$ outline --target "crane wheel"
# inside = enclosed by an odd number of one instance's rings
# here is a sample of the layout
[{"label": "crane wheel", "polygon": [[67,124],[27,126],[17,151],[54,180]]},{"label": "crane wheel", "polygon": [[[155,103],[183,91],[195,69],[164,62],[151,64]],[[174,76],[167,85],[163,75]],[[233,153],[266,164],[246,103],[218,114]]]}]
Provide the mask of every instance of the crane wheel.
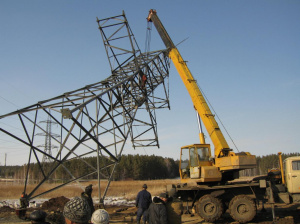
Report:
[{"label": "crane wheel", "polygon": [[223,212],[223,204],[221,200],[217,198],[210,195],[204,195],[204,196],[200,198],[196,206],[197,212],[205,221],[210,222],[214,222],[220,218]]},{"label": "crane wheel", "polygon": [[256,213],[256,207],[254,201],[249,197],[245,195],[237,195],[239,196],[235,196],[230,202],[229,207],[229,212],[232,218],[240,223],[246,223],[250,221],[255,217]]}]

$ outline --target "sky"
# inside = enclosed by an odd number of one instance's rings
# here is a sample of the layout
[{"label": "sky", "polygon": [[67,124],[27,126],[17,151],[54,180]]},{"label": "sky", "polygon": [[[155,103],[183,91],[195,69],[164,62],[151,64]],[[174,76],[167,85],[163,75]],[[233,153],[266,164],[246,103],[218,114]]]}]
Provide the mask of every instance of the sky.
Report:
[{"label": "sky", "polygon": [[[50,1],[30,0],[1,0],[0,8],[0,115],[31,105],[38,102],[107,78],[110,74],[110,69],[96,20],[122,14],[123,9],[141,50],[145,49],[146,30],[147,26],[146,18],[150,9],[156,9],[160,19],[175,44],[185,40],[177,47],[189,68],[230,135],[225,134],[224,128],[219,124],[230,146],[237,152],[229,137],[232,138],[239,151],[247,151],[254,155],[261,156],[280,152],[287,153],[300,151],[300,120],[299,116],[300,108],[300,1],[284,0],[252,0],[247,1],[233,0],[223,1],[219,0],[183,1],[145,1],[55,0]],[[179,159],[181,146],[199,142],[196,115],[190,98],[175,68],[171,62],[170,79],[170,92],[171,110],[161,110],[157,112],[158,132],[161,148],[146,148],[135,150],[128,148],[124,153],[161,156]],[[4,165],[6,153],[8,165],[22,165],[26,160],[27,152],[16,146],[1,133],[0,138],[0,164]],[[152,33],[151,50],[163,49],[164,46],[154,27]],[[7,125],[0,119],[0,127]]]}]

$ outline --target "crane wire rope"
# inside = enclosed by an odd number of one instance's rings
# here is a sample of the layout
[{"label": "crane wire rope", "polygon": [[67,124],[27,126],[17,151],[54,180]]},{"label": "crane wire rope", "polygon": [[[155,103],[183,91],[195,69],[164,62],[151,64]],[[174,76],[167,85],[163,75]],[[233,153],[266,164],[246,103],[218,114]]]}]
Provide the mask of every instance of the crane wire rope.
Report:
[{"label": "crane wire rope", "polygon": [[[239,150],[237,146],[229,133],[224,125],[222,121],[214,109],[212,105],[206,96],[203,91],[200,87],[198,83],[197,84],[198,86],[203,95],[214,113],[218,119],[225,131],[229,137],[234,146],[239,153]],[[150,50],[151,34],[152,26],[152,22],[147,21],[146,37],[145,46],[145,50],[146,56]],[[190,38],[188,37],[184,39],[177,44],[176,43],[176,47]],[[144,150],[146,153],[145,149]]]},{"label": "crane wire rope", "polygon": [[145,52],[147,56],[149,51],[150,52],[151,35],[152,27],[152,22],[147,21],[146,35],[145,46]]},{"label": "crane wire rope", "polygon": [[[145,48],[144,52],[147,57],[148,57],[149,51],[150,53],[151,36],[152,26],[152,22],[147,21],[146,35],[145,44]],[[142,146],[143,149],[145,154],[148,156],[148,154],[144,146]],[[139,132],[136,126],[135,128],[137,133],[139,134]],[[139,137],[138,137],[139,139],[141,138]]]},{"label": "crane wire rope", "polygon": [[232,142],[238,152],[239,152],[239,150],[237,146],[233,140],[231,136],[224,125],[222,121],[214,109],[212,105],[208,99],[204,92],[199,85],[197,81],[196,82],[198,86],[198,87],[202,93],[202,94],[208,103],[210,107],[214,113],[215,115],[218,119],[222,126]]}]

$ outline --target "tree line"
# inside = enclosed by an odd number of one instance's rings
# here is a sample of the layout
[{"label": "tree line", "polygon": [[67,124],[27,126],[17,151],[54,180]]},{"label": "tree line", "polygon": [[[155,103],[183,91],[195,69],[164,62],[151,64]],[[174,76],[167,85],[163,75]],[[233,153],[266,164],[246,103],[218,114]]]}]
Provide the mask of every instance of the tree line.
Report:
[{"label": "tree line", "polygon": [[[171,158],[165,158],[153,155],[149,156],[139,155],[122,155],[120,161],[116,167],[113,176],[113,180],[142,180],[165,179],[175,178],[179,177],[179,161]],[[257,163],[257,168],[240,172],[240,176],[250,176],[263,175],[267,174],[268,170],[274,168],[279,167],[279,158],[277,154],[273,154],[269,155],[256,157]],[[82,176],[87,173],[91,173],[94,169],[86,165],[85,161],[92,165],[95,169],[97,166],[97,157],[87,157],[82,160],[78,159],[74,159],[64,163],[64,166],[73,173],[76,177]],[[22,166],[0,166],[0,177],[14,178],[17,179],[24,179],[27,164]],[[29,179],[36,180],[42,178],[39,166],[35,163],[29,164]],[[70,177],[67,173],[64,168],[60,166],[55,172],[52,177],[54,179],[66,180]],[[103,170],[101,178],[107,178],[114,166],[111,166]],[[283,160],[289,157],[296,156],[300,156],[300,153],[289,153],[287,154],[282,154]],[[104,166],[108,164],[108,160],[104,157],[100,157],[99,165]],[[95,171],[93,174],[83,178],[85,179],[97,179],[97,174]],[[108,171],[106,176],[106,171]]]},{"label": "tree line", "polygon": [[[167,179],[179,177],[179,161],[171,158],[165,158],[158,156],[150,155],[152,156],[136,155],[122,155],[118,164],[115,169],[113,176],[113,180],[144,180],[163,179]],[[64,163],[64,166],[71,171],[74,176],[78,177],[83,176],[84,179],[97,179],[98,175],[95,171],[97,167],[97,157],[88,157],[86,158],[70,160]],[[0,175],[2,178],[7,177],[7,178],[24,179],[26,174],[27,164],[22,166],[0,166]],[[29,166],[29,180],[38,180],[42,178],[42,175],[39,164],[35,163],[31,163]],[[67,180],[71,177],[61,165],[52,175],[51,179]],[[106,157],[100,157],[99,160],[100,168],[112,164]],[[107,168],[103,169],[101,178],[107,178],[114,166],[108,166]],[[47,164],[41,164],[46,166],[43,167],[47,174]],[[83,175],[94,172],[87,177]],[[92,167],[87,165],[87,163],[92,165]]]},{"label": "tree line", "polygon": [[[280,168],[279,159],[279,158],[278,154],[269,154],[271,155],[262,156],[258,156],[256,157],[257,167],[253,169],[249,169],[240,171],[240,176],[249,176],[266,175],[270,169],[275,168]],[[300,156],[300,153],[289,153],[285,154],[282,154],[282,160],[284,161],[286,158],[296,156]]]},{"label": "tree line", "polygon": [[[279,158],[278,154],[272,154],[270,155],[264,156],[260,156],[256,157],[258,170],[259,174],[267,174],[268,170],[274,168],[280,168],[279,162]],[[300,153],[290,153],[286,154],[282,154],[282,160],[284,161],[286,158],[296,156],[300,156]]]}]

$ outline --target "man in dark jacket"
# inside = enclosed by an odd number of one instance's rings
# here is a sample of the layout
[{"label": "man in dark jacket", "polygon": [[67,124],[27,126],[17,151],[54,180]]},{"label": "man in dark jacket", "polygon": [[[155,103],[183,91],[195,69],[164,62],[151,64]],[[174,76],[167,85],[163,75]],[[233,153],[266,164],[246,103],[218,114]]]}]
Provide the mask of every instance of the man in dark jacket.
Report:
[{"label": "man in dark jacket", "polygon": [[136,207],[138,207],[137,216],[137,224],[140,224],[141,217],[143,216],[143,218],[144,224],[145,224],[148,219],[147,210],[152,201],[151,196],[151,195],[147,190],[147,186],[145,183],[143,186],[143,190],[138,193],[136,200]]},{"label": "man in dark jacket", "polygon": [[149,224],[167,224],[167,211],[165,203],[167,202],[167,194],[165,193],[161,193],[159,197],[155,197],[154,196],[153,201],[149,207],[148,212],[149,220]]}]

